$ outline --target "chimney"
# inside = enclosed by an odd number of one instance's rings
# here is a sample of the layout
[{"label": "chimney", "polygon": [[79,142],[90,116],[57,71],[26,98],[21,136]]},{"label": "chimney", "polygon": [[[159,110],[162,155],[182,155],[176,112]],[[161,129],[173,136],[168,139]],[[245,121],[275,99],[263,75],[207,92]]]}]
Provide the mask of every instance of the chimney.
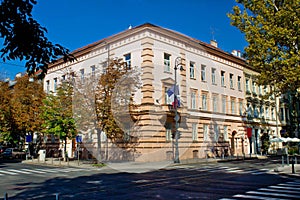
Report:
[{"label": "chimney", "polygon": [[238,56],[238,51],[236,50],[232,50],[231,54],[235,56]]},{"label": "chimney", "polygon": [[216,40],[210,40],[210,44],[215,47],[217,48],[218,46],[218,44]]}]

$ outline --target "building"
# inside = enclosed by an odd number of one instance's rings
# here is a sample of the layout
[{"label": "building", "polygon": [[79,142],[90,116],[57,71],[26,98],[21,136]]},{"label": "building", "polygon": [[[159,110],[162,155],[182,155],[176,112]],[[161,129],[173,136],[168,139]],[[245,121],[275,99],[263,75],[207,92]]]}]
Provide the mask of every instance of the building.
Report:
[{"label": "building", "polygon": [[[76,50],[72,52],[78,61],[64,63],[61,59],[50,65],[48,73],[44,80],[44,88],[46,92],[55,91],[58,84],[66,78],[67,71],[77,72],[77,76],[82,81],[93,75],[103,73],[109,59],[123,59],[131,67],[141,71],[141,77],[142,86],[137,90],[133,92],[133,99],[136,109],[130,113],[138,120],[132,122],[133,127],[124,126],[128,134],[134,133],[138,137],[136,144],[130,149],[119,148],[106,139],[105,132],[97,135],[95,130],[83,133],[88,135],[92,142],[88,148],[90,152],[100,142],[104,149],[102,159],[113,160],[157,161],[174,159],[174,141],[173,137],[175,128],[174,91],[177,95],[181,105],[177,109],[180,116],[178,120],[180,133],[179,146],[180,159],[203,158],[210,156],[218,156],[241,155],[250,153],[250,141],[247,137],[247,127],[253,127],[254,135],[256,134],[256,123],[260,122],[246,120],[244,115],[250,105],[257,110],[260,106],[252,103],[253,91],[249,97],[247,91],[250,83],[248,79],[252,72],[248,72],[249,68],[244,60],[240,56],[225,52],[218,48],[216,40],[208,44],[174,31],[147,23],[127,30]],[[268,116],[271,117],[270,128],[264,129],[259,124],[257,130],[276,130],[273,118],[274,112],[274,106],[273,101],[269,101],[268,108]],[[174,87],[175,77],[178,87]],[[69,153],[73,148],[70,142]],[[250,114],[256,116],[255,112]],[[247,99],[251,96],[251,101]]]}]

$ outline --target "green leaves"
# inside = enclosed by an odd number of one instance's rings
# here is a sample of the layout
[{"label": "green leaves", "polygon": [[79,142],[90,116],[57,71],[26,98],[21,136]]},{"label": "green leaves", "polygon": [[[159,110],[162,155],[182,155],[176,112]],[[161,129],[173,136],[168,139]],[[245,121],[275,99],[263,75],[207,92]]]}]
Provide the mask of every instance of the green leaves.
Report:
[{"label": "green leaves", "polygon": [[4,40],[3,47],[0,51],[1,57],[5,61],[6,60],[26,60],[25,66],[29,75],[34,74],[38,70],[43,70],[39,78],[43,78],[48,68],[48,64],[61,57],[66,61],[76,59],[71,55],[69,54],[69,50],[58,44],[54,44],[48,40],[48,39],[45,35],[47,32],[46,28],[42,27],[37,21],[33,19],[31,14],[33,6],[37,3],[33,0],[2,0],[0,7],[0,35]]},{"label": "green leaves", "polygon": [[259,72],[258,83],[262,85],[275,85],[279,93],[284,93],[288,90],[294,90],[300,87],[300,82],[299,63],[300,59],[299,51],[300,31],[300,0],[287,1],[281,0],[268,0],[264,1],[258,0],[242,0],[238,1],[242,7],[236,6],[234,7],[232,13],[228,14],[232,25],[235,26],[243,32],[249,44],[245,49],[245,53],[250,65],[257,71]]}]

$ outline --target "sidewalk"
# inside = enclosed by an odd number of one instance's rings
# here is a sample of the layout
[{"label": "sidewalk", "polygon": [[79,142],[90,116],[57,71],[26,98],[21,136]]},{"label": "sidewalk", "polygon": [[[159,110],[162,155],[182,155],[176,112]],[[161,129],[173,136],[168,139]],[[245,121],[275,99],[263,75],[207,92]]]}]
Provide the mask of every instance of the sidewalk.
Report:
[{"label": "sidewalk", "polygon": [[[66,167],[89,168],[101,168],[111,169],[124,172],[133,173],[141,173],[155,170],[160,169],[167,167],[174,167],[182,165],[197,163],[203,163],[203,164],[207,163],[228,162],[239,160],[260,159],[267,159],[267,156],[253,156],[251,157],[233,157],[222,159],[218,158],[198,159],[193,159],[183,160],[179,163],[173,163],[173,161],[166,161],[146,163],[138,162],[129,162],[109,163],[111,162],[105,163],[104,167],[97,164],[93,164],[92,161],[80,160],[73,160],[66,162],[61,159],[55,158],[47,158],[46,161],[41,161],[38,159],[25,160],[21,162],[26,164],[43,165],[61,167]],[[282,165],[284,166],[278,164],[278,167],[274,168],[273,173],[283,175],[287,175],[292,177],[296,177],[300,178],[300,164],[294,164],[294,174],[292,171],[292,164],[286,165],[288,164]]]},{"label": "sidewalk", "polygon": [[97,166],[98,165],[93,165],[92,161],[85,161],[79,160],[81,161],[75,160],[70,160],[66,162],[61,158],[48,158],[44,161],[42,161],[38,159],[33,159],[23,160],[22,163],[26,164],[43,165],[53,166],[60,167],[70,167],[87,168],[96,168]]}]

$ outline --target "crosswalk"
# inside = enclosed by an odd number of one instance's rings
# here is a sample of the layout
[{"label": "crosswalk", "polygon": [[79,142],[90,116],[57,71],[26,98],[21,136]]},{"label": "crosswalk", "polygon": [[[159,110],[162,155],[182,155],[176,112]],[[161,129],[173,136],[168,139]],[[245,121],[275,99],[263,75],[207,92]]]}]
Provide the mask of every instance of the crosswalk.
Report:
[{"label": "crosswalk", "polygon": [[219,200],[231,200],[252,199],[257,199],[266,200],[264,199],[273,200],[283,200],[296,199],[300,199],[300,180],[296,181],[292,181],[269,186],[264,188],[260,188],[256,190],[250,191],[245,192],[247,193],[241,194],[236,194],[229,198],[223,198]]},{"label": "crosswalk", "polygon": [[40,175],[50,173],[60,173],[62,174],[72,172],[77,172],[85,170],[82,168],[74,168],[68,167],[70,168],[33,168],[35,169],[30,168],[12,169],[4,168],[0,168],[0,177],[2,176],[13,175],[11,176],[26,175]]},{"label": "crosswalk", "polygon": [[245,168],[234,167],[220,166],[214,166],[215,165],[211,166],[193,167],[185,167],[177,166],[167,167],[170,169],[179,169],[191,171],[206,172],[210,173],[219,172],[229,173],[242,174],[248,174],[257,175],[264,174],[272,172],[272,170],[268,169],[263,169]]}]

